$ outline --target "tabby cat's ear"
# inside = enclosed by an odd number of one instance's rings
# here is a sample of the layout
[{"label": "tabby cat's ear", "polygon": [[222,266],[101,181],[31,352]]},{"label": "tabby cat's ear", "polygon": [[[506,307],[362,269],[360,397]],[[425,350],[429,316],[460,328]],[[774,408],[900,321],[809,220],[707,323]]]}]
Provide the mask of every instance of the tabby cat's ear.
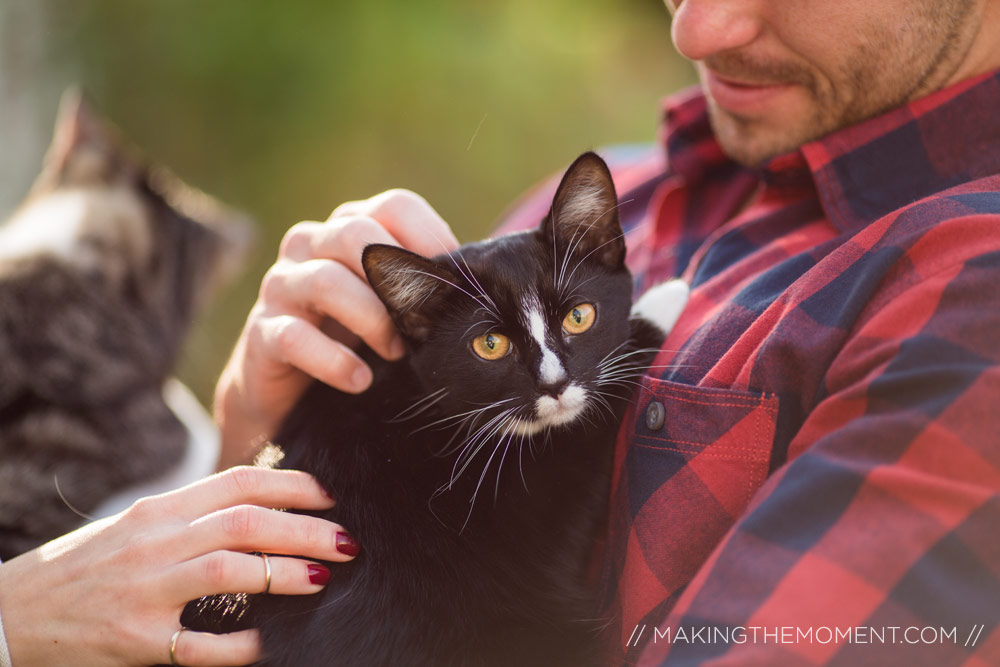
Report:
[{"label": "tabby cat's ear", "polygon": [[103,185],[136,179],[143,169],[143,163],[113,127],[102,118],[79,87],[71,87],[63,93],[57,115],[53,140],[46,154],[44,168],[34,186],[35,192],[60,187]]},{"label": "tabby cat's ear", "polygon": [[419,255],[395,246],[374,244],[366,247],[362,256],[362,264],[369,282],[403,335],[420,342],[426,340],[433,322],[454,287],[456,277],[441,265]]},{"label": "tabby cat's ear", "polygon": [[618,202],[610,172],[604,161],[595,153],[589,152],[582,155],[568,168],[555,194],[550,212],[541,224],[541,233],[563,252],[570,252],[577,257],[589,256],[612,270],[622,268],[625,256],[625,245],[617,210]]}]

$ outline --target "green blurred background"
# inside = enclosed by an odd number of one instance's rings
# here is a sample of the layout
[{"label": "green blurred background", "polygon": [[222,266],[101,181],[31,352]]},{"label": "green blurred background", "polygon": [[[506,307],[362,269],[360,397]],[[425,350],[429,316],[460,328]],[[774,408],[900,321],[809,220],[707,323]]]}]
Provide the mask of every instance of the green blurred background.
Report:
[{"label": "green blurred background", "polygon": [[366,197],[391,187],[407,187],[423,194],[466,242],[486,235],[502,210],[534,183],[562,169],[581,151],[610,144],[654,141],[660,97],[696,81],[692,69],[671,50],[668,14],[660,0],[371,0],[367,2],[230,0],[0,0],[0,166],[2,214],[11,210],[38,170],[62,88],[80,81],[98,105],[138,145],[187,181],[250,213],[259,224],[257,250],[241,279],[211,304],[190,338],[178,375],[206,402],[285,229],[300,219],[323,219],[341,201]]}]

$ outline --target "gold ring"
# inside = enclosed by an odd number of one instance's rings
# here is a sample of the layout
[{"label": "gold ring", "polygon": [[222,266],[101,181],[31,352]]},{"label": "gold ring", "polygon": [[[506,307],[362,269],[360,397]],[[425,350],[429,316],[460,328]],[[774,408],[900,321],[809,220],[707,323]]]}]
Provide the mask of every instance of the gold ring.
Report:
[{"label": "gold ring", "polygon": [[170,664],[175,667],[180,667],[176,661],[175,651],[177,642],[180,635],[187,628],[182,628],[173,633],[170,643],[169,652],[170,660]]},{"label": "gold ring", "polygon": [[270,589],[271,581],[271,567],[268,556],[265,554],[261,554],[264,563],[265,571],[265,588],[262,594],[268,594]]}]

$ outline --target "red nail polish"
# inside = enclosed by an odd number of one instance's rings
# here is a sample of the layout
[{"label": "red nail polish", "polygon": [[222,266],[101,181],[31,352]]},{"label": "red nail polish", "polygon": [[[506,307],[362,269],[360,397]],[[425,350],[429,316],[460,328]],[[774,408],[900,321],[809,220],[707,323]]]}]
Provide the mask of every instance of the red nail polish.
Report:
[{"label": "red nail polish", "polygon": [[330,570],[325,566],[318,564],[310,564],[307,566],[308,578],[311,584],[324,586],[329,582],[330,576]]},{"label": "red nail polish", "polygon": [[322,486],[321,485],[321,490],[324,496],[331,500],[335,500],[334,496],[333,495],[329,490]]},{"label": "red nail polish", "polygon": [[360,551],[360,546],[354,538],[345,532],[338,532],[336,536],[336,549],[341,553],[352,557],[357,556]]}]

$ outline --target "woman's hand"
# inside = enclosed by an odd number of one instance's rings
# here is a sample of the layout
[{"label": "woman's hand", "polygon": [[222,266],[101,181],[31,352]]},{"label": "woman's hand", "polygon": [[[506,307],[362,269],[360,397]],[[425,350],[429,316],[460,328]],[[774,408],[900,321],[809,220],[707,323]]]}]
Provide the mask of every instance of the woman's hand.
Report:
[{"label": "woman's hand", "polygon": [[357,394],[371,384],[372,372],[350,348],[359,338],[385,359],[397,359],[404,354],[402,342],[382,303],[368,285],[360,260],[364,246],[373,243],[395,244],[427,256],[453,251],[458,243],[448,226],[420,195],[404,190],[391,190],[366,200],[346,203],[337,208],[326,222],[300,222],[288,230],[281,244],[278,259],[264,277],[257,300],[216,389],[215,406],[216,419],[222,431],[222,453],[220,468],[250,460],[254,443],[272,435],[313,377],[338,389]]},{"label": "woman's hand", "polygon": [[[302,472],[240,467],[162,495],[141,499],[122,513],[91,524],[0,565],[0,608],[13,664],[22,667],[62,665],[146,665],[170,662],[169,651],[172,635],[181,628],[179,617],[187,601],[211,594],[247,592],[260,593],[265,591],[265,566],[263,558],[246,552],[293,554],[329,561],[347,561],[358,553],[358,547],[341,526],[317,518],[277,511],[271,507],[323,510],[335,504],[313,478]],[[256,630],[216,636],[186,630],[177,638],[176,662],[187,667],[249,664],[261,656]],[[271,556],[270,594],[289,595],[313,594],[321,590],[331,575],[322,564],[295,558]]]}]

